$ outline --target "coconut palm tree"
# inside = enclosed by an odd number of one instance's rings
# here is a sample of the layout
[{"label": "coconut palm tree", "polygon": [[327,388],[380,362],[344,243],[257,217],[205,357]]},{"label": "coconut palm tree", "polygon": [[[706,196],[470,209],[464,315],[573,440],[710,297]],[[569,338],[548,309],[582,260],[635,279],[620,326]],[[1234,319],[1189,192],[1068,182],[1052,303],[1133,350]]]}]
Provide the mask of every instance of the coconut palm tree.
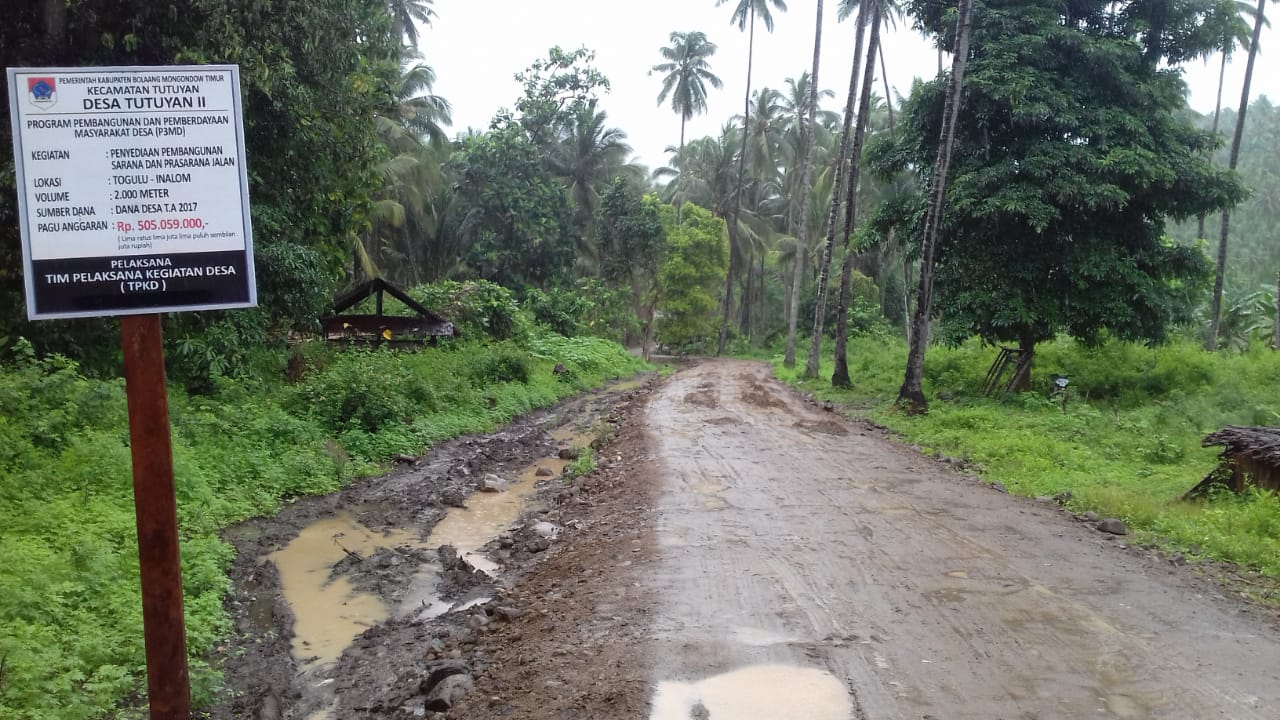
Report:
[{"label": "coconut palm tree", "polygon": [[845,215],[842,244],[845,254],[842,264],[841,281],[837,307],[837,329],[834,346],[834,371],[831,383],[837,387],[849,387],[851,383],[847,360],[847,312],[855,254],[850,246],[850,239],[856,226],[862,150],[869,121],[872,104],[871,88],[874,80],[875,61],[880,43],[880,30],[884,14],[879,0],[872,0],[872,17],[858,111],[850,160],[850,169],[846,186]]},{"label": "coconut palm tree", "polygon": [[[1248,56],[1243,84],[1241,101],[1236,119],[1236,127],[1233,135],[1229,158],[1229,169],[1233,172],[1237,169],[1243,135],[1253,73],[1262,29],[1266,21],[1264,13],[1266,0],[1258,0],[1254,21],[1253,33],[1248,48]],[[1217,265],[1211,309],[1211,322],[1206,347],[1210,349],[1217,349],[1228,241],[1230,230],[1230,207],[1223,211],[1217,258]]]},{"label": "coconut palm tree", "polygon": [[[1216,136],[1219,130],[1226,66],[1238,46],[1247,50],[1250,46],[1250,25],[1244,20],[1245,16],[1253,17],[1255,10],[1252,6],[1242,0],[1221,0],[1218,11],[1226,17],[1220,17],[1222,34],[1219,47],[1220,67],[1211,132]],[[1205,238],[1206,214],[1200,214],[1197,219],[1197,238]],[[1270,26],[1269,20],[1264,19],[1265,25]]]},{"label": "coconut palm tree", "polygon": [[922,387],[924,353],[929,341],[935,256],[945,200],[950,163],[955,139],[955,130],[968,55],[972,28],[973,0],[960,0],[957,15],[957,27],[951,75],[945,96],[938,152],[934,167],[921,250],[921,267],[907,364],[897,401],[906,405],[909,412],[920,415],[928,411]]},{"label": "coconut palm tree", "polygon": [[425,25],[430,25],[432,19],[436,14],[433,6],[434,0],[390,0],[388,7],[392,20],[392,30],[394,37],[403,38],[406,44],[417,48],[418,38],[417,28],[415,23],[420,22]]},{"label": "coconut palm tree", "polygon": [[442,125],[451,124],[451,105],[447,100],[431,92],[437,78],[434,69],[420,61],[404,71],[397,89],[396,120],[406,129],[434,146],[443,146],[448,140]]},{"label": "coconut palm tree", "polygon": [[[784,362],[785,367],[792,368],[795,363],[799,297],[804,275],[805,260],[808,252],[808,224],[806,220],[811,196],[813,147],[817,127],[815,120],[821,95],[818,90],[824,5],[823,0],[817,0],[814,48],[811,72],[803,73],[799,82],[787,81],[791,91],[790,112],[799,122],[799,153],[801,168],[798,187],[792,192],[792,197],[799,197],[798,207],[792,216],[796,223],[795,259],[786,305],[788,333]],[[835,93],[825,91],[831,98]]]},{"label": "coconut palm tree", "polygon": [[[738,0],[731,16],[731,24],[736,24],[740,31],[749,31],[749,42],[747,66],[746,89],[744,97],[743,137],[747,137],[751,102],[751,83],[754,54],[754,37],[757,15],[769,33],[773,32],[774,22],[770,6],[781,12],[788,10],[784,0]],[[733,249],[736,244],[736,230],[739,224],[737,216],[741,206],[741,193],[745,172],[746,150],[745,144],[740,150],[737,189],[732,216],[729,222],[729,233],[731,249],[723,303],[723,316],[717,351],[721,355],[727,341],[728,325],[733,303],[732,290],[738,268]],[[716,7],[723,5],[731,0],[716,0]]]},{"label": "coconut palm tree", "polygon": [[724,85],[719,77],[711,72],[708,60],[717,51],[717,46],[707,40],[705,33],[698,31],[685,32],[672,32],[670,36],[671,46],[660,48],[660,53],[668,61],[654,66],[650,72],[665,73],[662,89],[657,99],[659,106],[670,96],[672,109],[681,117],[680,147],[684,147],[686,122],[695,115],[704,113],[707,108],[707,84],[718,90]]},{"label": "coconut palm tree", "polygon": [[627,161],[633,150],[626,142],[626,134],[622,130],[607,126],[608,114],[597,109],[597,102],[592,100],[580,108],[560,132],[561,136],[552,149],[549,159],[550,166],[562,179],[573,205],[577,224],[583,230],[578,255],[581,262],[589,268],[597,266],[599,249],[595,241],[595,223],[602,196],[615,179],[620,178],[639,185],[645,178],[645,172],[638,166]]},{"label": "coconut palm tree", "polygon": [[861,62],[864,52],[865,33],[870,13],[860,6],[859,0],[842,0],[839,9],[839,18],[844,19],[857,10],[855,47],[853,63],[840,138],[839,149],[834,160],[835,170],[831,197],[826,224],[826,238],[819,266],[817,294],[809,352],[804,373],[805,378],[817,378],[819,370],[821,340],[826,311],[827,289],[831,261],[834,249],[836,228],[846,179],[847,160],[849,152],[855,106],[859,86]]}]

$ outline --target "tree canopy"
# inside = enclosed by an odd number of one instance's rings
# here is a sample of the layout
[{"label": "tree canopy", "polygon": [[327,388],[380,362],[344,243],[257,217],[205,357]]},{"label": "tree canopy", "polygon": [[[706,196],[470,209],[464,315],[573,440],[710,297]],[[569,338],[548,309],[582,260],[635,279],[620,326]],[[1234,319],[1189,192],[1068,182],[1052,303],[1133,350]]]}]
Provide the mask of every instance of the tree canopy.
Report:
[{"label": "tree canopy", "polygon": [[[937,292],[946,334],[957,340],[973,333],[990,342],[1014,341],[1028,349],[1062,331],[1090,341],[1105,331],[1126,339],[1161,340],[1171,320],[1189,311],[1187,288],[1203,282],[1208,268],[1203,253],[1166,240],[1165,223],[1223,207],[1242,198],[1241,185],[1228,173],[1212,168],[1205,157],[1217,140],[1192,126],[1181,112],[1185,87],[1172,63],[1204,50],[1182,5],[1156,3],[1170,12],[1156,32],[1145,31],[1137,16],[1155,11],[1149,2],[1121,6],[1121,23],[1114,22],[1112,5],[1100,0],[1063,7],[1047,0],[1003,0],[985,3],[973,31],[971,57],[958,124],[952,180],[937,268]],[[906,106],[899,138],[879,143],[872,153],[881,172],[913,167],[926,177],[936,151],[943,85],[941,80],[919,86]],[[916,11],[928,26],[945,33],[940,12],[931,15],[922,1]],[[919,231],[922,207],[899,217],[900,224]]]}]

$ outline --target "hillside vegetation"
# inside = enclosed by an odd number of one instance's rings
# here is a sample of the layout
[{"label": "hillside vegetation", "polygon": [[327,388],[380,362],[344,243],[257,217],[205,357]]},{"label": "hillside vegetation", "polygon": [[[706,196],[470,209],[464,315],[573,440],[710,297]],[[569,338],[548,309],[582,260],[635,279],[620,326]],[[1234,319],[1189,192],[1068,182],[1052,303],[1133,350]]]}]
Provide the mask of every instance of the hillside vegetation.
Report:
[{"label": "hillside vegetation", "polygon": [[[500,320],[497,312],[469,313],[470,326],[505,323],[507,338],[500,341],[484,334],[416,352],[334,347],[312,342],[294,350],[305,358],[305,371],[295,384],[284,380],[287,352],[267,349],[252,356],[253,374],[235,379],[219,377],[208,394],[190,395],[175,387],[170,392],[188,636],[197,701],[217,685],[217,673],[202,661],[229,630],[223,604],[232,549],[218,537],[220,529],[249,517],[268,514],[292,498],[335,491],[351,480],[379,473],[385,461],[400,453],[418,454],[442,439],[493,429],[520,414],[641,368],[642,364],[608,339],[555,335],[521,310]],[[38,358],[22,342],[0,367],[0,589],[0,717],[27,720],[66,720],[101,717],[144,685],[142,625],[124,382],[86,377],[72,360],[58,356]]]}]

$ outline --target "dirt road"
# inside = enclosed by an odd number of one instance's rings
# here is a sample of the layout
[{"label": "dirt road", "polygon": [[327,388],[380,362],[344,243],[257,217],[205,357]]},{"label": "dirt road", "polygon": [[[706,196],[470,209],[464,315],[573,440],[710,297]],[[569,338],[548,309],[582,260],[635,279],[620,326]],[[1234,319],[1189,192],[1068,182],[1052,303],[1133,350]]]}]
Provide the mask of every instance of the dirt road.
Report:
[{"label": "dirt road", "polygon": [[[1280,638],[1274,611],[1225,596],[1217,573],[1179,564],[1078,521],[1054,503],[1011,497],[866,427],[806,403],[772,379],[764,364],[712,359],[688,365],[667,380],[622,386],[522,421],[491,436],[443,445],[412,469],[312,500],[237,531],[237,635],[226,660],[235,700],[213,709],[213,719],[356,720],[375,718],[742,720],[1002,720],[1089,718],[1273,719],[1280,716]],[[571,483],[560,478],[566,446],[584,442],[603,426],[607,440],[595,442],[598,471]],[[488,472],[513,480],[510,490],[476,495]],[[435,552],[443,534],[456,552]]]},{"label": "dirt road", "polygon": [[653,621],[657,687],[652,718],[937,718],[1274,718],[1280,715],[1280,639],[1272,627],[1209,594],[1185,570],[1119,549],[1120,543],[1044,504],[1003,495],[870,432],[841,422],[785,392],[763,365],[715,360],[676,375],[650,403],[646,427],[656,441],[662,479],[656,526],[659,560],[647,579],[659,600]]}]

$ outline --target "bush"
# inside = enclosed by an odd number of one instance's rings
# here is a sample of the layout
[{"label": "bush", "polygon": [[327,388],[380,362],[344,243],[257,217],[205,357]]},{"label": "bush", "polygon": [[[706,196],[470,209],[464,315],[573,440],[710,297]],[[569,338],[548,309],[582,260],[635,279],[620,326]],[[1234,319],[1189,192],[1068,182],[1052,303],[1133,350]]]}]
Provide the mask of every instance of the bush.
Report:
[{"label": "bush", "polygon": [[[643,365],[618,345],[594,338],[567,338],[543,332],[530,340],[531,352],[513,343],[490,345],[473,340],[415,352],[383,350],[335,350],[316,343],[299,353],[307,365],[297,385],[283,381],[284,350],[262,351],[246,367],[272,369],[253,377],[211,376],[207,392],[193,396],[170,388],[170,409],[194,702],[207,703],[218,682],[206,660],[231,629],[223,604],[233,552],[217,535],[222,528],[250,517],[272,513],[289,497],[333,492],[354,476],[379,472],[378,464],[399,453],[418,453],[438,441],[468,433],[488,431],[516,415],[551,403],[581,387],[639,370]],[[126,705],[144,689],[145,677],[126,407],[122,381],[85,378],[75,363],[57,356],[39,359],[30,344],[18,339],[0,371],[0,591],[0,718],[77,720],[134,716]],[[513,382],[466,383],[475,368]],[[573,370],[575,382],[567,383],[551,375],[558,362]]]},{"label": "bush", "polygon": [[480,387],[493,384],[515,382],[525,384],[529,382],[531,370],[530,356],[510,343],[504,343],[493,347],[491,352],[485,355],[472,369],[471,377],[473,385]]},{"label": "bush", "polygon": [[535,320],[553,331],[566,337],[572,337],[579,334],[582,318],[592,306],[591,302],[571,291],[555,289],[545,292],[532,287],[527,291],[523,307],[529,311]]},{"label": "bush", "polygon": [[436,392],[427,378],[411,371],[397,351],[385,349],[353,349],[341,355],[326,369],[306,379],[298,388],[294,407],[297,412],[311,414],[320,419],[326,428],[336,433],[357,429],[373,434],[392,423],[405,421],[414,415],[438,409]]},{"label": "bush", "polygon": [[520,307],[511,291],[503,287],[484,280],[468,281],[445,281],[419,286],[411,291],[411,296],[452,322],[463,337],[476,339],[487,337],[499,340],[522,340],[528,337],[533,321]]}]

